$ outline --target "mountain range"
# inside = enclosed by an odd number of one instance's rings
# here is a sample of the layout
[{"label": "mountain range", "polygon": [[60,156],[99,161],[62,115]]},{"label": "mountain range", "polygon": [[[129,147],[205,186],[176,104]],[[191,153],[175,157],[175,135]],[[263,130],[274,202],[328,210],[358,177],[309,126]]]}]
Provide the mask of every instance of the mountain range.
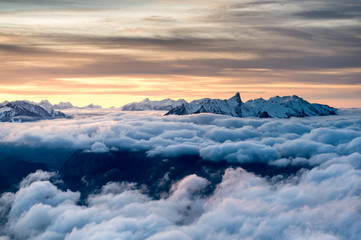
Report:
[{"label": "mountain range", "polygon": [[310,103],[296,95],[280,97],[279,96],[273,97],[268,100],[262,98],[246,101],[248,102],[243,103],[240,97],[239,93],[237,93],[232,98],[225,100],[205,98],[193,101],[174,108],[164,115],[185,115],[203,113],[210,113],[234,116],[237,117],[249,117],[272,118],[286,118],[295,117],[318,116],[335,115],[337,110],[335,108],[320,104]]},{"label": "mountain range", "polygon": [[0,121],[15,121],[19,122],[46,119],[64,118],[67,117],[64,113],[55,110],[50,107],[46,102],[42,101],[43,102],[38,104],[28,101],[14,101],[12,102],[5,102],[0,105]]},{"label": "mountain range", "polygon": [[24,100],[20,101],[11,101],[13,102],[5,101],[0,104],[0,121],[17,121],[15,122],[31,121],[45,119],[64,118],[69,116],[55,109],[61,110],[68,109],[100,109],[103,107],[99,105],[90,104],[86,106],[82,107],[78,107],[73,105],[69,102],[61,102],[57,104],[52,104],[47,100],[43,100],[39,103]]},{"label": "mountain range", "polygon": [[59,110],[70,109],[100,109],[103,107],[99,105],[90,104],[83,107],[74,106],[74,105],[69,102],[61,102],[57,104],[52,104],[47,100],[42,100],[38,105],[46,109],[55,109]]},{"label": "mountain range", "polygon": [[134,102],[124,105],[122,108],[123,111],[148,111],[152,110],[165,111],[169,111],[174,108],[182,105],[183,104],[187,104],[187,103],[184,99],[174,100],[168,98],[160,101],[151,101],[147,98],[140,102]]},{"label": "mountain range", "polygon": [[[233,116],[238,117],[280,118],[335,115],[338,109],[321,104],[311,103],[295,95],[281,97],[277,96],[266,100],[262,98],[251,100],[243,103],[238,92],[234,96],[227,100],[205,98],[193,101],[189,103],[183,99],[176,100],[166,99],[159,101],[151,101],[147,98],[140,102],[135,102],[127,104],[122,107],[122,111],[142,111],[151,110],[168,111],[165,115],[184,115],[204,113],[209,113]],[[0,121],[26,121],[44,119],[62,118],[67,117],[64,113],[53,109],[67,109],[71,108],[80,109],[98,109],[102,106],[91,104],[81,108],[74,106],[69,102],[63,102],[53,105],[48,100],[44,100],[39,103],[27,101],[16,101],[10,102],[6,101],[0,104]]]}]

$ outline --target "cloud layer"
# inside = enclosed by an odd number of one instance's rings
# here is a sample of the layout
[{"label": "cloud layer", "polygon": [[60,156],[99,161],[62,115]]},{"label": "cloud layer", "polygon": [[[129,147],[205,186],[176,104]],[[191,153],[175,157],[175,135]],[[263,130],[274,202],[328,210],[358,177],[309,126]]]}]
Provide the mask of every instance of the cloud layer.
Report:
[{"label": "cloud layer", "polygon": [[117,149],[144,150],[150,155],[172,157],[187,154],[198,154],[206,160],[217,161],[224,159],[230,162],[265,162],[274,166],[311,165],[310,169],[305,169],[292,176],[266,178],[252,174],[241,168],[230,168],[225,171],[221,182],[210,196],[203,194],[210,181],[192,174],[173,184],[168,195],[156,200],[148,196],[142,187],[132,183],[108,183],[101,190],[88,196],[84,205],[79,204],[80,193],[60,188],[61,182],[57,174],[39,171],[28,176],[20,183],[18,192],[3,194],[0,199],[1,239],[147,239],[151,240],[172,239],[358,239],[361,234],[360,212],[361,208],[361,121],[359,110],[342,110],[338,116],[282,119],[237,118],[207,114],[187,116],[163,116],[159,113],[130,113],[105,110],[98,110],[92,117],[84,118],[80,115],[72,119],[17,124],[5,123],[0,126],[1,145],[16,145],[31,148],[46,148],[55,150],[59,148],[78,149],[100,153]]},{"label": "cloud layer", "polygon": [[359,219],[361,206],[360,201],[361,187],[360,163],[361,156],[358,152],[347,157],[331,159],[318,167],[283,182],[273,183],[240,169],[228,169],[213,195],[205,198],[201,193],[208,183],[207,180],[191,174],[172,186],[170,197],[158,200],[152,200],[132,185],[110,183],[103,187],[102,192],[88,197],[86,206],[80,206],[76,204],[79,199],[79,193],[59,190],[43,176],[48,174],[40,171],[30,176],[22,182],[20,190],[14,194],[10,193],[4,194],[0,200],[2,204],[1,214],[6,222],[2,229],[3,239],[160,239],[358,239],[361,227]]},{"label": "cloud layer", "polygon": [[[238,118],[208,114],[185,116],[162,116],[162,113],[150,112],[123,112],[106,110],[85,111],[77,110],[72,120],[64,119],[48,121],[30,122],[20,124],[12,123],[3,123],[0,127],[0,144],[3,149],[9,148],[9,153],[15,147],[19,148],[57,150],[84,150],[90,152],[107,152],[115,149],[136,151],[145,150],[149,156],[175,157],[192,154],[201,156],[204,160],[215,161],[226,160],[230,162],[265,162],[275,164],[298,164],[305,162],[318,165],[322,163],[322,158],[316,157],[323,154],[331,154],[339,156],[347,155],[361,151],[359,144],[361,140],[360,114],[359,110],[341,110],[339,115],[335,116],[304,118],[276,119]],[[94,114],[89,118],[83,118],[81,114]]]}]

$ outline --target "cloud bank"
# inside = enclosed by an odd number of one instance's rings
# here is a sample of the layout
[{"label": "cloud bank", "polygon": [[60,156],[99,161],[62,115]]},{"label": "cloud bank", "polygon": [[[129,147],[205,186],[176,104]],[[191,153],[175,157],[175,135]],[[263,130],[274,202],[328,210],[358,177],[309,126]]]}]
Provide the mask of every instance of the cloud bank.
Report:
[{"label": "cloud bank", "polygon": [[115,110],[84,111],[87,117],[90,113],[93,117],[83,118],[79,110],[72,120],[64,119],[48,121],[30,122],[20,124],[12,123],[3,123],[0,127],[0,147],[12,149],[14,147],[55,150],[59,149],[71,151],[76,150],[82,150],[90,152],[106,152],[114,150],[146,151],[149,156],[175,157],[189,154],[200,155],[204,160],[215,161],[226,160],[230,162],[263,162],[275,164],[283,163],[296,164],[303,161],[313,165],[322,163],[318,155],[329,154],[340,156],[349,155],[355,152],[360,153],[361,131],[360,110],[341,110],[339,115],[335,116],[304,118],[276,119],[237,118],[208,114],[185,116],[169,116],[163,117],[161,113],[150,112],[146,113],[122,112]]},{"label": "cloud bank", "polygon": [[81,205],[80,193],[61,188],[61,179],[54,173],[38,171],[25,178],[19,185],[19,190],[13,193],[7,192],[0,197],[0,239],[146,239],[150,240],[173,239],[358,239],[361,234],[360,212],[361,208],[361,121],[359,110],[341,110],[338,116],[282,119],[237,118],[207,114],[187,116],[172,116],[162,117],[160,113],[132,113],[98,110],[97,114],[85,119],[79,115],[73,119],[46,121],[19,124],[5,123],[0,126],[1,145],[36,148],[81,150],[98,153],[123,149],[137,151],[144,150],[149,155],[169,157],[191,154],[198,154],[207,161],[252,162],[264,162],[275,166],[306,165],[311,166],[287,177],[260,177],[241,168],[228,168],[224,173],[221,181],[210,195],[204,194],[210,181],[191,173],[172,185],[168,195],[156,200],[149,196],[143,186],[124,182],[110,182],[102,187],[101,191],[91,193]]},{"label": "cloud bank", "polygon": [[[360,153],[355,153],[345,157],[337,157],[326,161],[318,167],[282,182],[273,183],[240,169],[228,169],[213,195],[204,198],[201,193],[208,183],[206,179],[191,174],[172,186],[170,197],[154,201],[131,185],[110,183],[103,187],[102,192],[88,197],[86,206],[78,206],[79,193],[60,190],[42,176],[47,174],[40,171],[30,176],[34,181],[29,182],[27,178],[18,192],[4,194],[0,200],[2,204],[1,215],[6,222],[2,229],[3,239],[157,239],[358,239],[361,232],[360,215],[361,203],[360,199],[361,189]],[[34,179],[39,175],[39,181]]]}]

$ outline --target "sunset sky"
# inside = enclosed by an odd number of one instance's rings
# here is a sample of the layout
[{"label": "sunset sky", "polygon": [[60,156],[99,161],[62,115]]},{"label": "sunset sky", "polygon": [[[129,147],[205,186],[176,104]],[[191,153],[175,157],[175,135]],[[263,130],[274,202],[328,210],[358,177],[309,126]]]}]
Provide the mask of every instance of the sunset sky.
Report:
[{"label": "sunset sky", "polygon": [[361,2],[357,0],[259,0],[208,0],[204,1],[130,0],[112,0],[96,1],[74,0],[51,1],[47,0],[2,0],[0,6],[0,101],[25,99],[35,101],[46,99],[53,103],[69,101],[76,105],[82,106],[90,103],[99,104],[104,107],[119,106],[148,97],[153,101],[167,98],[192,100],[205,97],[228,98],[238,91],[244,101],[260,97],[267,98],[277,95],[298,95],[311,102],[325,103],[337,107],[361,107]]}]

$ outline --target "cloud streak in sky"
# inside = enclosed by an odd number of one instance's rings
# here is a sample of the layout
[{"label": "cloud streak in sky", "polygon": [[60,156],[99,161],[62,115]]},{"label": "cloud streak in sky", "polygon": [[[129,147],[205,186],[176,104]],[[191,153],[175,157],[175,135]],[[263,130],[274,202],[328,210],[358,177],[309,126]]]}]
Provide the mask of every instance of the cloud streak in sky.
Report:
[{"label": "cloud streak in sky", "polygon": [[[245,89],[247,98],[255,98],[255,89],[265,82],[287,84],[300,83],[311,88],[315,82],[326,86],[331,83],[335,85],[348,85],[342,91],[342,96],[350,96],[355,100],[357,94],[350,93],[356,88],[359,94],[360,68],[359,57],[361,53],[359,4],[354,1],[328,1],[327,4],[318,0],[304,2],[294,1],[225,1],[221,3],[212,1],[174,3],[154,1],[124,1],[120,2],[110,0],[102,3],[78,1],[60,1],[45,4],[41,1],[28,1],[2,2],[0,16],[2,23],[0,45],[2,68],[2,84],[12,86],[17,82],[22,84],[23,88],[30,87],[39,81],[44,88],[60,78],[79,78],[87,82],[87,78],[97,77],[100,85],[106,77],[118,77],[113,83],[134,81],[131,76],[142,76],[157,85],[158,89],[165,90],[158,78],[167,79],[168,85],[177,84],[177,78],[183,81],[193,77],[212,77],[211,83],[208,87],[208,97],[217,89],[219,95],[225,96],[229,94],[229,89]],[[194,85],[193,89],[187,89],[182,96],[190,98],[204,94],[204,88],[200,85]],[[264,95],[270,97],[271,92],[279,88],[275,86],[273,90],[263,86]],[[169,95],[176,97],[181,85],[177,85],[178,88],[170,89]],[[306,88],[301,91],[308,96],[316,96]],[[75,90],[77,94],[88,95],[91,93]],[[164,97],[160,92],[151,94],[155,97]],[[293,88],[289,87],[278,94],[282,95]],[[244,84],[249,84],[253,89],[244,88]],[[142,93],[134,91],[134,95],[140,97]],[[23,96],[31,96],[30,93],[18,93]],[[336,93],[328,93],[328,98],[332,98]],[[134,82],[134,86],[148,86]],[[14,97],[17,93],[10,93],[8,97]],[[37,97],[45,95],[38,91]],[[58,100],[62,93],[56,93]],[[67,90],[67,85],[59,88]],[[93,86],[98,89],[102,86]]]}]

